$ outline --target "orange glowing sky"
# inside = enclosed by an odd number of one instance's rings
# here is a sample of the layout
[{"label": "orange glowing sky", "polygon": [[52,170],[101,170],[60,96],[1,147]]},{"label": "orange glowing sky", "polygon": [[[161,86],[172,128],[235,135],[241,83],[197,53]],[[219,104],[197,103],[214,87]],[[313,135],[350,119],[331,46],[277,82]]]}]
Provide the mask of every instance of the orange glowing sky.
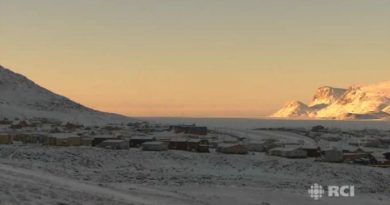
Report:
[{"label": "orange glowing sky", "polygon": [[0,0],[0,64],[26,76],[43,86],[83,104],[100,110],[120,113],[133,116],[258,117],[270,114],[291,99],[310,99],[315,89],[320,86],[329,85],[344,87],[353,84],[390,80],[390,0],[303,0],[299,1],[281,0],[223,0],[141,0]]}]

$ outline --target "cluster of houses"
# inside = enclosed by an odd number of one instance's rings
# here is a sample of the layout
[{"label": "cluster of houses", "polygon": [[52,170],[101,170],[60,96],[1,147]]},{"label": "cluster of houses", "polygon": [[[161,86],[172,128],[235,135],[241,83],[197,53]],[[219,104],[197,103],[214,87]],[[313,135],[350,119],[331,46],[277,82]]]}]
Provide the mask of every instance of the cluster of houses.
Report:
[{"label": "cluster of houses", "polygon": [[182,137],[178,138],[164,139],[157,140],[153,137],[144,136],[122,137],[116,137],[108,135],[82,136],[72,133],[54,133],[49,135],[41,134],[0,134],[0,144],[12,144],[16,143],[31,144],[39,144],[51,146],[85,146],[98,147],[110,149],[120,149],[141,148],[146,151],[165,151],[169,149],[208,153],[209,152],[209,141],[195,136]]},{"label": "cluster of houses", "polygon": [[[12,144],[16,143],[31,144],[39,144],[51,146],[88,146],[112,149],[121,149],[140,148],[145,151],[165,151],[169,149],[190,151],[195,152],[209,152],[209,141],[207,138],[208,131],[207,127],[198,127],[194,125],[182,125],[166,127],[150,125],[147,123],[133,123],[125,125],[125,127],[117,125],[109,125],[101,128],[95,127],[85,127],[80,125],[69,123],[62,125],[57,125],[45,131],[34,131],[29,123],[23,121],[23,123],[16,123],[21,126],[14,127],[0,135],[0,144]],[[173,137],[162,139],[157,139],[148,132],[158,132],[161,131],[171,131]],[[10,124],[11,122],[7,121],[2,123]],[[134,136],[127,136],[130,132]]]},{"label": "cluster of houses", "polygon": [[[322,146],[310,147],[299,145],[284,145],[280,144],[271,149],[265,149],[268,154],[270,155],[288,158],[301,158],[314,157],[318,161],[338,163],[350,163],[374,166],[379,167],[390,167],[389,149],[390,145],[389,131],[373,130],[369,129],[359,130],[352,130],[346,131],[333,128],[331,129],[318,125],[308,130],[303,128],[275,128],[257,129],[260,130],[281,131],[299,134],[311,138],[318,143],[320,141],[324,141],[342,145],[337,148],[325,148]],[[344,144],[346,139],[350,141],[346,144]]]},{"label": "cluster of houses", "polygon": [[[87,146],[104,148],[109,149],[125,149],[138,148],[144,151],[157,151],[178,150],[202,153],[209,153],[211,149],[224,154],[247,154],[253,152],[264,152],[271,156],[275,156],[287,158],[314,158],[318,161],[341,163],[352,163],[383,167],[390,167],[390,152],[383,153],[383,160],[379,159],[370,152],[365,151],[361,149],[359,143],[359,149],[353,151],[333,149],[322,150],[318,147],[308,146],[301,142],[292,143],[280,142],[274,139],[266,139],[260,142],[249,142],[238,136],[229,136],[236,139],[231,141],[226,140],[222,142],[217,139],[209,136],[210,132],[207,127],[202,127],[194,125],[176,125],[167,127],[151,125],[147,123],[135,123],[124,125],[108,125],[104,127],[85,127],[80,125],[69,123],[62,125],[51,126],[49,131],[31,131],[34,129],[23,129],[26,128],[31,128],[31,122],[20,121],[16,124],[4,119],[0,121],[0,125],[14,125],[12,130],[16,130],[21,129],[21,131],[0,133],[0,144],[6,144],[21,143],[28,144],[33,143],[51,146]],[[365,141],[365,146],[378,147],[388,146],[390,142],[376,141]],[[317,126],[312,129],[310,133],[314,133],[313,137],[318,137],[318,133],[323,133],[327,130],[321,126]],[[159,132],[167,132],[168,136],[164,137],[152,135]],[[333,135],[325,136],[328,141],[337,141]],[[134,135],[128,136],[129,132]]]},{"label": "cluster of houses", "polygon": [[215,148],[216,152],[228,154],[247,154],[251,152],[264,152],[272,156],[277,156],[287,158],[316,158],[321,161],[338,163],[345,162],[377,166],[383,166],[390,165],[390,152],[383,153],[384,157],[387,161],[383,162],[378,161],[372,154],[361,149],[360,148],[354,151],[332,149],[326,150],[322,150],[319,148],[290,143],[291,144],[280,143],[275,140],[266,140],[262,143],[220,143],[216,144],[210,143],[210,139],[196,135],[184,135],[181,137],[177,137],[162,139],[156,139],[155,137],[143,136],[136,136],[127,138],[121,137],[115,137],[108,135],[82,136],[78,136],[72,133],[55,133],[50,135],[36,134],[0,134],[0,144],[12,144],[18,142],[27,144],[32,143],[37,143],[50,146],[90,146],[111,149],[121,149],[140,148],[145,151],[156,151],[179,150],[203,153],[209,153],[211,148]]},{"label": "cluster of houses", "polygon": [[309,157],[317,158],[317,161],[339,163],[352,163],[357,164],[377,166],[390,167],[390,160],[388,152],[382,154],[385,160],[380,161],[370,152],[364,150],[359,148],[353,151],[345,150],[332,149],[322,150],[319,148],[297,147],[284,147],[282,148],[275,148],[268,151],[268,155],[278,156],[288,158],[311,158]]}]

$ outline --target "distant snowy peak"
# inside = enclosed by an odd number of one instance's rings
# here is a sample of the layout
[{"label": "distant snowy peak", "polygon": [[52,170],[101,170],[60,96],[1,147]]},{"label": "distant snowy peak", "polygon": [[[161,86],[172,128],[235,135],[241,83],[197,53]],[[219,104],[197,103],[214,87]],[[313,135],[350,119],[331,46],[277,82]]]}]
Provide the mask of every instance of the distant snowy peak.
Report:
[{"label": "distant snowy peak", "polygon": [[[285,106],[274,114],[271,116],[286,118],[292,117],[315,118],[338,119],[390,119],[390,81],[389,81],[367,85],[362,85],[352,86],[348,89],[334,88],[326,86],[318,89],[317,90],[310,105],[305,107],[305,103],[301,103],[300,106],[293,106],[287,107]],[[295,115],[294,113],[299,113],[299,115]]]},{"label": "distant snowy peak", "polygon": [[390,114],[390,105],[388,106],[383,109],[383,113],[384,111],[385,113]]},{"label": "distant snowy peak", "polygon": [[24,119],[37,118],[46,118],[77,123],[90,124],[102,124],[119,122],[132,121],[133,119],[123,116],[115,114],[101,112],[88,108],[65,97],[56,94],[38,85],[24,76],[13,72],[10,70],[0,66],[0,118],[20,118]]},{"label": "distant snowy peak", "polygon": [[324,104],[328,105],[338,100],[343,96],[347,89],[328,87],[330,86],[325,86],[323,87],[318,88],[310,104],[312,106]]},{"label": "distant snowy peak", "polygon": [[311,109],[305,104],[299,101],[290,101],[284,105],[284,107],[274,114],[273,113],[273,117],[289,117],[293,118],[298,117],[304,117],[308,115],[311,111]]}]

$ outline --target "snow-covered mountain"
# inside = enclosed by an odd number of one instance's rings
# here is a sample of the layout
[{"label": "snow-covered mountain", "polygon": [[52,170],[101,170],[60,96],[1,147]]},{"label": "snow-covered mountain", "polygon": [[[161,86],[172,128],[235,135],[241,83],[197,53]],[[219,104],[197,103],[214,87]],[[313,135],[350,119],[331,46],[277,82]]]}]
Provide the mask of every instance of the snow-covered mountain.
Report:
[{"label": "snow-covered mountain", "polygon": [[22,119],[41,118],[56,119],[64,122],[81,123],[90,125],[134,121],[134,119],[119,115],[97,111],[86,107],[80,104],[76,103],[65,97],[56,94],[36,84],[32,81],[21,75],[13,72],[1,66],[0,67],[0,118],[7,118],[11,119],[18,118]]},{"label": "snow-covered mountain", "polygon": [[302,102],[298,101],[291,101],[287,103],[286,103],[283,108],[276,112],[273,116],[278,117],[306,117],[311,113],[312,109],[307,105]]},{"label": "snow-covered mountain", "polygon": [[383,82],[369,85],[364,85],[352,86],[347,89],[329,87],[327,86],[318,88],[311,103],[307,105],[301,102],[297,103],[289,103],[272,115],[272,117],[293,118],[314,118],[337,119],[383,119],[390,120],[390,81]]},{"label": "snow-covered mountain", "polygon": [[333,103],[342,97],[343,94],[345,93],[346,89],[329,87],[330,86],[326,86],[318,88],[310,104],[310,106],[323,105],[323,104],[327,105]]},{"label": "snow-covered mountain", "polygon": [[388,106],[382,110],[384,112],[390,114],[390,105]]}]

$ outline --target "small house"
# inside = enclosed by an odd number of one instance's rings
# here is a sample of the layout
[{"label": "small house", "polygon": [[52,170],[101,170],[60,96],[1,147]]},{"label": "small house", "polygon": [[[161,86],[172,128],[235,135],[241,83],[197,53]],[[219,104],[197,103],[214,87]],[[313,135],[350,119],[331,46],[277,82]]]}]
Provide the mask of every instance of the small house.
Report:
[{"label": "small house", "polygon": [[146,142],[150,142],[155,141],[155,138],[151,137],[145,137],[141,136],[143,137],[134,137],[130,138],[129,142],[129,146],[134,148],[138,148],[141,147],[142,144]]},{"label": "small house", "polygon": [[282,150],[278,148],[274,148],[269,150],[268,149],[268,154],[272,156],[282,156]]},{"label": "small house", "polygon": [[248,154],[248,150],[247,147],[241,144],[219,144],[216,151],[221,153],[228,154]]},{"label": "small house", "polygon": [[187,143],[187,139],[185,138],[178,138],[176,139],[171,139],[169,142],[169,149],[178,150],[188,150]]},{"label": "small house", "polygon": [[266,142],[263,144],[265,151],[268,151],[275,148],[281,148],[285,146],[283,143],[279,143],[275,142],[272,143]]},{"label": "small house", "polygon": [[57,146],[80,146],[81,144],[80,137],[75,137],[61,138],[51,137],[47,137],[44,144],[46,145]]},{"label": "small house", "polygon": [[7,134],[0,134],[0,144],[11,144],[13,143],[13,139],[11,135]]},{"label": "small house", "polygon": [[69,137],[65,138],[57,138],[56,141],[57,139],[56,145],[59,146],[80,146],[81,144],[81,138],[79,137]]},{"label": "small house", "polygon": [[11,129],[21,129],[25,128],[30,127],[29,121],[28,123],[26,120],[20,120],[22,121],[17,121],[12,123],[10,126]]},{"label": "small house", "polygon": [[82,137],[81,140],[81,146],[92,146],[94,139],[95,138],[89,137]]},{"label": "small house", "polygon": [[347,150],[348,151],[343,151],[344,157],[344,161],[353,161],[358,159],[367,157],[367,156],[371,155],[371,152],[367,152],[360,148],[356,149],[355,151],[351,151]]},{"label": "small house", "polygon": [[312,157],[317,158],[321,156],[321,153],[319,148],[311,147],[301,147],[301,149],[306,151],[307,155],[307,157]]},{"label": "small house", "polygon": [[124,149],[129,149],[129,142],[125,140],[115,139],[110,139],[102,142],[98,145],[97,146],[97,147],[109,149],[113,149],[117,150]]},{"label": "small house", "polygon": [[304,150],[300,148],[286,148],[286,151],[285,149],[282,156],[288,158],[307,158],[307,154],[306,150]]},{"label": "small house", "polygon": [[4,118],[0,120],[0,125],[9,125],[13,123],[14,122],[6,118]]},{"label": "small house", "polygon": [[386,158],[384,159],[390,160],[390,152],[387,152],[382,155]]},{"label": "small house", "polygon": [[142,150],[145,151],[167,151],[168,149],[168,144],[164,142],[154,141],[152,142],[144,142],[142,145]]},{"label": "small house", "polygon": [[284,144],[275,139],[264,139],[262,145],[263,143],[263,146],[265,150],[265,152],[267,152],[272,149],[274,148],[283,147],[284,147]]},{"label": "small house", "polygon": [[44,143],[45,145],[58,146],[80,146],[81,144],[81,138],[78,136],[71,133],[59,133],[46,137],[45,138]]},{"label": "small house", "polygon": [[47,137],[41,134],[15,134],[13,138],[14,141],[19,141],[25,144],[35,144],[40,143],[38,144],[43,144],[46,138]]},{"label": "small house", "polygon": [[218,146],[218,141],[212,140],[213,141],[209,141],[209,148],[211,148],[216,149]]},{"label": "small house", "polygon": [[330,150],[325,150],[323,153],[323,161],[328,162],[343,162],[344,158],[344,154],[343,151],[341,151],[336,149],[332,149]]},{"label": "small house", "polygon": [[23,142],[26,141],[27,135],[25,134],[16,134],[12,136],[13,140],[13,141],[17,141],[25,143]]},{"label": "small house", "polygon": [[248,151],[253,152],[265,152],[265,147],[263,143],[249,143],[245,146],[248,148]]},{"label": "small house", "polygon": [[187,142],[187,150],[195,152],[209,153],[209,141],[204,139],[189,139]]},{"label": "small house", "polygon": [[93,138],[93,139],[91,143],[92,146],[97,146],[101,143],[106,140],[114,139],[118,139],[116,137],[108,135],[98,135],[96,136],[91,137]]},{"label": "small house", "polygon": [[344,153],[344,162],[352,162],[358,164],[367,165],[371,164],[375,164],[378,162],[374,156],[370,153],[358,152],[350,152],[348,153]]}]

